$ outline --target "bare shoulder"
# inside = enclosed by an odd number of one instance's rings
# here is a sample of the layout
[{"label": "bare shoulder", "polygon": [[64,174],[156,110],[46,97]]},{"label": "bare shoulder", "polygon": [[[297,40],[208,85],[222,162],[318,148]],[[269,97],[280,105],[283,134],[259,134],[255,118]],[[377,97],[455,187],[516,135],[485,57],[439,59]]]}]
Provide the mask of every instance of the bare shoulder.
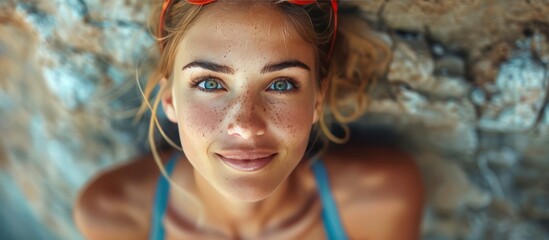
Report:
[{"label": "bare shoulder", "polygon": [[353,239],[419,239],[420,224],[423,209],[424,191],[421,175],[413,158],[402,150],[388,147],[355,145],[351,144],[331,148],[325,156],[325,161],[329,173],[334,195],[339,208],[344,226]]},{"label": "bare shoulder", "polygon": [[152,204],[154,196],[155,186],[159,173],[154,161],[150,155],[144,155],[128,162],[105,170],[99,173],[86,184],[79,193],[73,209],[73,217],[77,227],[82,234],[87,239],[147,239]]}]

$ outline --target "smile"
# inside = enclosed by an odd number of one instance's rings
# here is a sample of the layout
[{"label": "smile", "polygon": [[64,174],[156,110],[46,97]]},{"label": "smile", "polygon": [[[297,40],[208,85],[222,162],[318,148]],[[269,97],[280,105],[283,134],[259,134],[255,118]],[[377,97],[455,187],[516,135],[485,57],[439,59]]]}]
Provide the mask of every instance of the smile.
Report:
[{"label": "smile", "polygon": [[246,151],[229,151],[231,152],[217,153],[216,154],[221,161],[232,169],[244,172],[252,172],[260,170],[266,167],[276,155],[276,153],[268,152]]}]

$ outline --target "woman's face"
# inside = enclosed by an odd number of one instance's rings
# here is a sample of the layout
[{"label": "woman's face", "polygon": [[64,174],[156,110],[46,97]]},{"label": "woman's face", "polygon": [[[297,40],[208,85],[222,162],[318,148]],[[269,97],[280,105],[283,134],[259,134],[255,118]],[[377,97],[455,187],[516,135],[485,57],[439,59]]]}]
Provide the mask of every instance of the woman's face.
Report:
[{"label": "woman's face", "polygon": [[301,38],[287,18],[271,6],[260,4],[225,4],[220,2],[212,4],[203,10],[185,34],[179,45],[173,69],[173,83],[161,100],[169,120],[178,123],[180,138],[185,154],[201,178],[225,197],[239,201],[252,202],[264,199],[286,179],[303,157],[311,128],[317,117],[316,110],[320,103],[320,96],[316,81],[315,53],[312,46]]}]

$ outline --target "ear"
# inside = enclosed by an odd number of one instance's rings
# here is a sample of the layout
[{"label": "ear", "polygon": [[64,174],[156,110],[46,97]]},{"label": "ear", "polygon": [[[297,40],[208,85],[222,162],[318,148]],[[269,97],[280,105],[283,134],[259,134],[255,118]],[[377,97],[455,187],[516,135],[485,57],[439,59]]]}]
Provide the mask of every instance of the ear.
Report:
[{"label": "ear", "polygon": [[160,90],[159,95],[160,93],[162,107],[168,119],[172,122],[177,123],[177,117],[175,109],[176,109],[173,99],[172,89],[169,85],[168,81],[166,78],[162,78],[159,83],[160,87]]},{"label": "ear", "polygon": [[327,79],[323,79],[321,82],[320,87],[321,88],[317,91],[315,105],[315,109],[313,117],[313,124],[317,123],[319,121],[320,115],[323,109],[322,109],[324,105],[324,101],[328,85],[328,83]]}]

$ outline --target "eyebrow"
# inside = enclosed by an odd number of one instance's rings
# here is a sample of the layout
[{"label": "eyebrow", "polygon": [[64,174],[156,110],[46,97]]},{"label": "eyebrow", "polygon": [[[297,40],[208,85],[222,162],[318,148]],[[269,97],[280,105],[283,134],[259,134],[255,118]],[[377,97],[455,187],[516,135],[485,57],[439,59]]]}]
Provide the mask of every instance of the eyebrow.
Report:
[{"label": "eyebrow", "polygon": [[[194,61],[186,65],[182,69],[182,71],[189,68],[198,67],[208,70],[228,74],[234,74],[235,70],[228,66],[222,65],[212,62],[204,60],[197,60],[199,61]],[[278,71],[288,68],[297,67],[305,70],[310,71],[310,67],[303,63],[297,60],[293,60],[289,61],[285,61],[273,64],[269,64],[262,68],[261,74]]]},{"label": "eyebrow", "polygon": [[262,75],[264,73],[279,71],[288,68],[296,67],[301,68],[305,70],[310,71],[310,68],[305,64],[301,62],[296,60],[291,60],[293,61],[286,61],[278,63],[272,64],[270,64],[264,67],[261,71]]},{"label": "eyebrow", "polygon": [[218,64],[208,61],[202,60],[197,60],[199,61],[194,61],[186,65],[182,68],[182,71],[189,68],[198,67],[212,71],[217,72],[229,74],[234,74],[234,70],[231,68],[227,66]]}]

